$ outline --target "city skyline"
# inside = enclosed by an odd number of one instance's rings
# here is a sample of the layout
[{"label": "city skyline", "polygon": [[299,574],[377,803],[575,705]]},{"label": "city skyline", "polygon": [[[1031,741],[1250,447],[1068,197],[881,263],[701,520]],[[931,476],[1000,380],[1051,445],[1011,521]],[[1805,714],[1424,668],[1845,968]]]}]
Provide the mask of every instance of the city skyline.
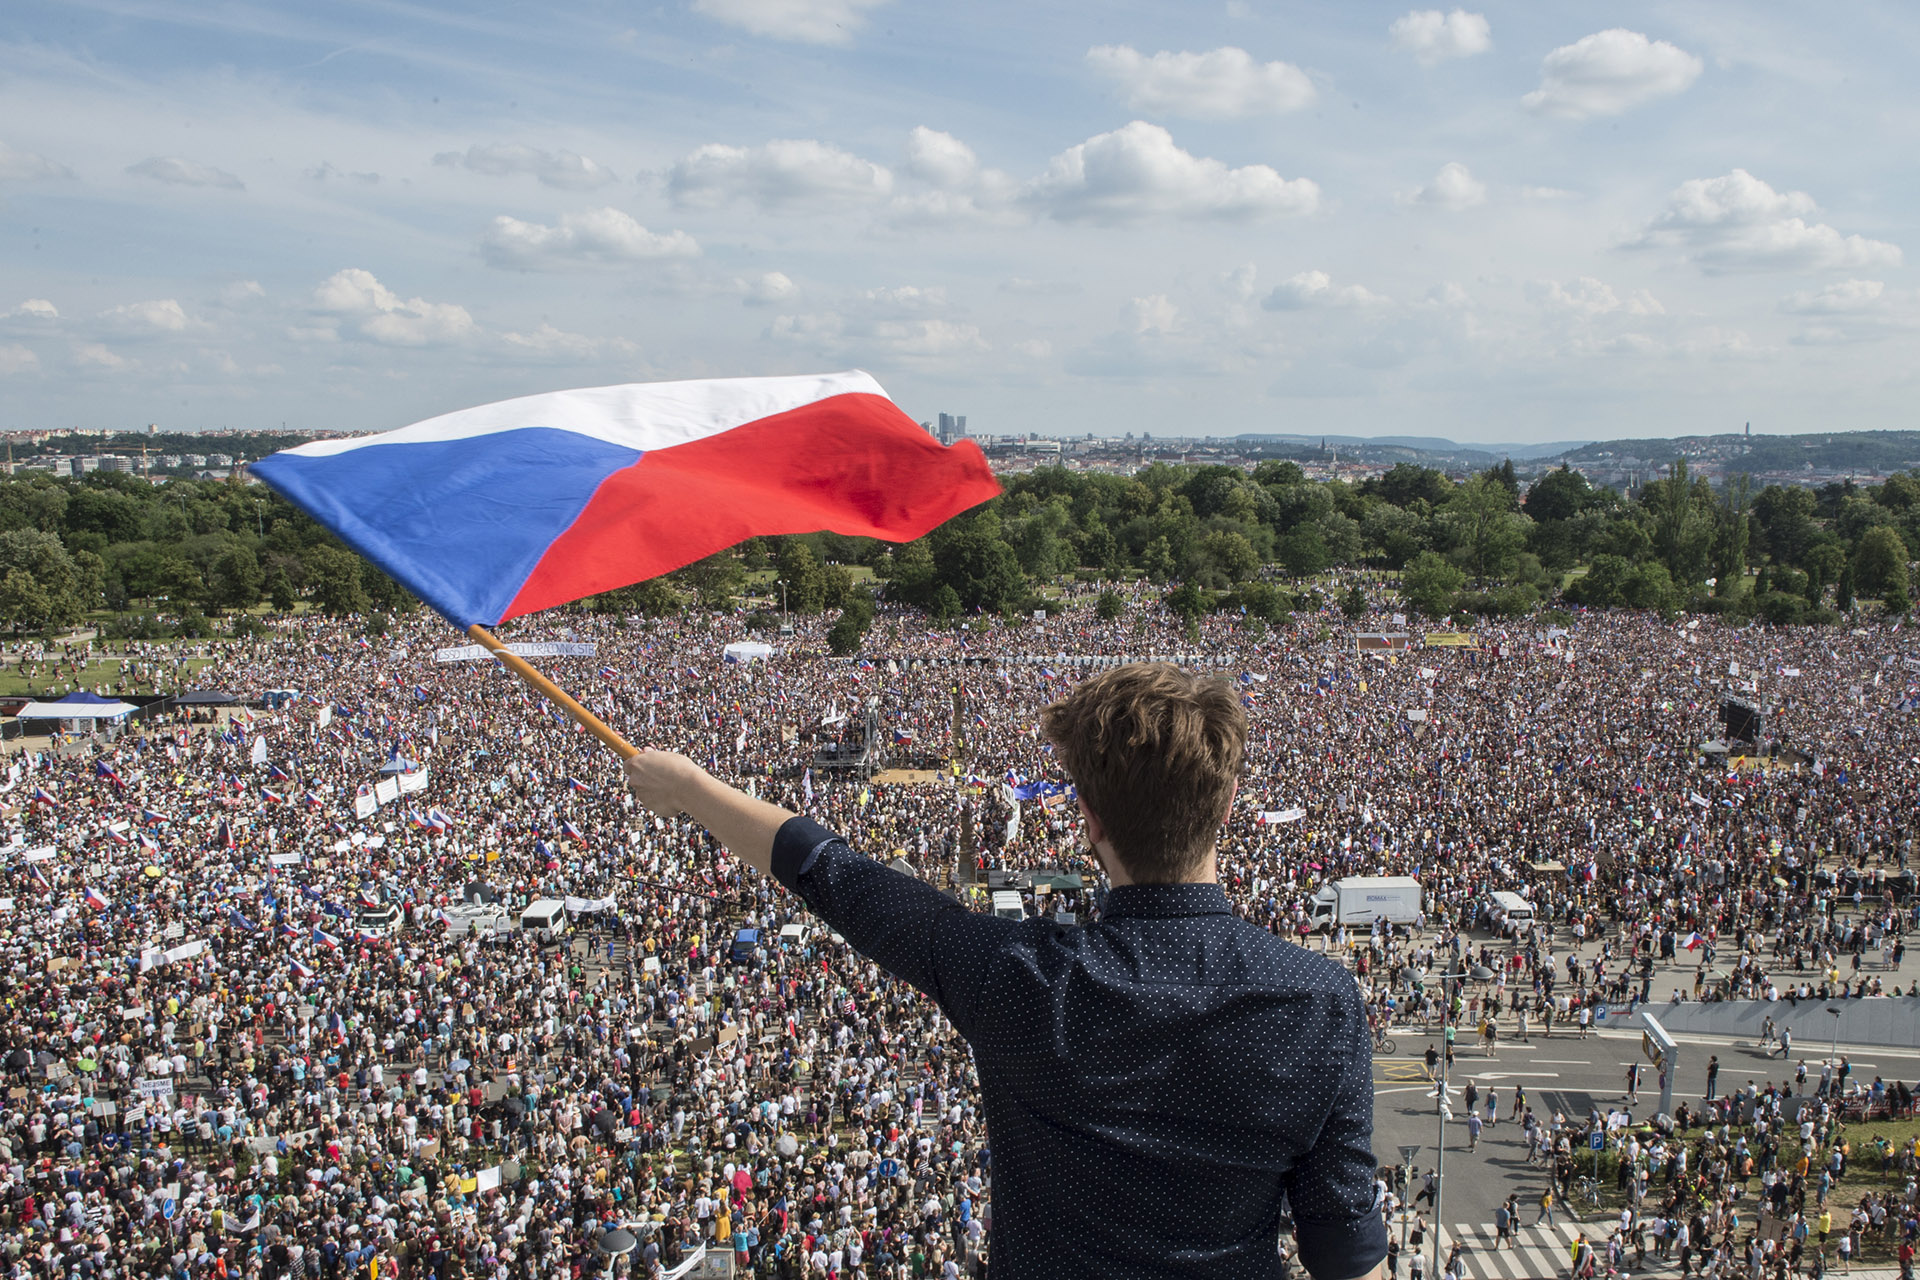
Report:
[{"label": "city skyline", "polygon": [[694,0],[644,12],[589,5],[477,13],[345,3],[317,13],[104,0],[25,6],[0,52],[1,428],[119,427],[378,430],[507,395],[622,381],[868,368],[918,421],[961,415],[975,434],[1416,435],[1504,444],[1716,433],[1906,428],[1907,350],[1920,310],[1907,270],[1914,178],[1886,158],[1912,152],[1896,54],[1914,45],[1915,17],[1891,4],[1859,6],[1839,21],[1748,4],[1620,5],[1599,20],[1568,5],[1441,9],[1238,1],[1180,10],[941,8],[886,0]]}]

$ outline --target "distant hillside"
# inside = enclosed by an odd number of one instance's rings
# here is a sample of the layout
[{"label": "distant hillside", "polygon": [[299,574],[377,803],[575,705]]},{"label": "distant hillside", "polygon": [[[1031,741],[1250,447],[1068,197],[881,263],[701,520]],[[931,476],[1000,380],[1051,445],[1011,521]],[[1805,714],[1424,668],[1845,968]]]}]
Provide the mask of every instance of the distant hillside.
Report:
[{"label": "distant hillside", "polygon": [[1407,436],[1358,437],[1339,435],[1314,436],[1273,433],[1244,433],[1234,438],[1245,443],[1274,445],[1276,452],[1298,457],[1318,453],[1323,444],[1346,458],[1358,461],[1409,461],[1433,466],[1450,462],[1484,466],[1508,457],[1521,462],[1557,457],[1588,442],[1562,441],[1537,444],[1461,443],[1442,438]]},{"label": "distant hillside", "polygon": [[1658,466],[1679,457],[1717,460],[1729,469],[1759,473],[1801,470],[1888,473],[1920,467],[1920,431],[1875,431],[1787,435],[1747,436],[1735,433],[1662,439],[1629,439],[1589,443],[1570,450],[1557,458],[1577,468],[1619,466],[1627,457]]}]

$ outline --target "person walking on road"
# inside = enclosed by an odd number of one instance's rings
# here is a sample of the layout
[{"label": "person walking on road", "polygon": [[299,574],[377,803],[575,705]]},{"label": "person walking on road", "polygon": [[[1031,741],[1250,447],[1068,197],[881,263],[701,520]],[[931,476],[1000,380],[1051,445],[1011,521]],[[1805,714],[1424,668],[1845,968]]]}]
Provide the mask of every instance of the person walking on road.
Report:
[{"label": "person walking on road", "polygon": [[1637,1104],[1637,1094],[1641,1071],[1641,1064],[1637,1062],[1629,1063],[1626,1078],[1627,1087],[1626,1098],[1630,1103]]},{"label": "person walking on road", "polygon": [[1717,1055],[1711,1055],[1707,1068],[1705,1101],[1710,1102],[1715,1101],[1717,1090],[1717,1078],[1719,1071],[1719,1066]]},{"label": "person walking on road", "polygon": [[1791,1029],[1784,1027],[1779,1032],[1780,1056],[1785,1060],[1791,1055]]},{"label": "person walking on road", "polygon": [[1555,1226],[1554,1209],[1554,1196],[1551,1186],[1541,1193],[1539,1200],[1540,1212],[1534,1225],[1551,1227]]}]

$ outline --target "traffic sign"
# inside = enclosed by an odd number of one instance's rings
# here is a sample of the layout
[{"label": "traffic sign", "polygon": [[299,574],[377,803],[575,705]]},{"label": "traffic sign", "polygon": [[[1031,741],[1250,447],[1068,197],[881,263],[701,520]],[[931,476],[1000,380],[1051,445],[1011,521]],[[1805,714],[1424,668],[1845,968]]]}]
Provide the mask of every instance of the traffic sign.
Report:
[{"label": "traffic sign", "polygon": [[1609,1015],[1609,1008],[1605,1005],[1601,1005],[1596,1007],[1595,1016],[1596,1022],[1605,1023]]},{"label": "traffic sign", "polygon": [[1604,1150],[1605,1142],[1605,1137],[1603,1132],[1596,1130],[1589,1136],[1589,1145],[1590,1149],[1597,1152]]}]

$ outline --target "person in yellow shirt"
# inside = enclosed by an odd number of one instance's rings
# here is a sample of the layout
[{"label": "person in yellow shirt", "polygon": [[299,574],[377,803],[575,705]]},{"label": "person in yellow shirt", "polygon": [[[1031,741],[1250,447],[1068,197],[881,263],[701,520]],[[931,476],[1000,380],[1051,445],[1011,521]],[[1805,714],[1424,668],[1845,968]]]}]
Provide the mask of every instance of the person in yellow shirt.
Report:
[{"label": "person in yellow shirt", "polygon": [[1832,1225],[1832,1214],[1830,1208],[1823,1208],[1817,1221],[1820,1244],[1824,1247],[1829,1237]]}]

